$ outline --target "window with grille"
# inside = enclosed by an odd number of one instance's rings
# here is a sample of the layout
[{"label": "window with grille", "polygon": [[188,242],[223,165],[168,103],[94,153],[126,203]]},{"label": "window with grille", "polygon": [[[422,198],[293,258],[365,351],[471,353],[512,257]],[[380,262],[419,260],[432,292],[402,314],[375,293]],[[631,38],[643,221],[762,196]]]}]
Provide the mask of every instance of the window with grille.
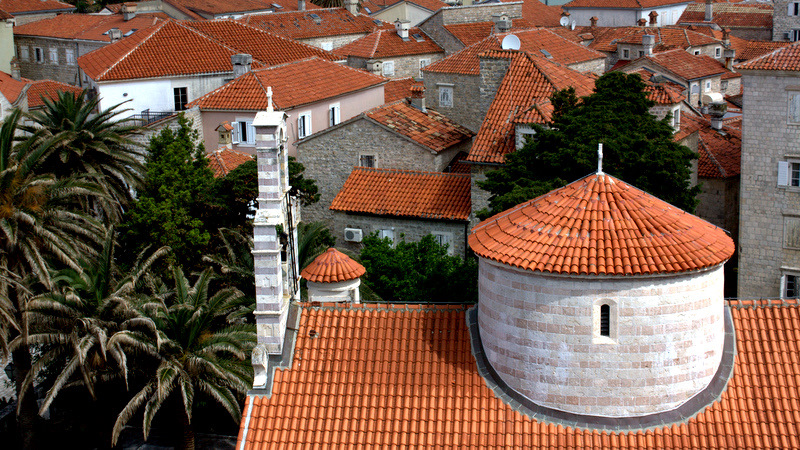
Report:
[{"label": "window with grille", "polygon": [[375,155],[367,154],[363,154],[365,155],[360,155],[359,162],[359,166],[364,167],[368,167],[372,168],[376,167],[375,163],[376,159]]},{"label": "window with grille", "polygon": [[603,336],[610,337],[610,305],[606,304],[602,304],[600,308],[600,335]]},{"label": "window with grille", "polygon": [[174,89],[174,111],[182,111],[186,109],[186,105],[188,102],[188,87],[179,87]]},{"label": "window with grille", "polygon": [[796,298],[800,297],[800,291],[798,291],[798,282],[800,278],[798,275],[790,274],[786,274],[783,281],[784,285],[783,294],[783,298]]}]

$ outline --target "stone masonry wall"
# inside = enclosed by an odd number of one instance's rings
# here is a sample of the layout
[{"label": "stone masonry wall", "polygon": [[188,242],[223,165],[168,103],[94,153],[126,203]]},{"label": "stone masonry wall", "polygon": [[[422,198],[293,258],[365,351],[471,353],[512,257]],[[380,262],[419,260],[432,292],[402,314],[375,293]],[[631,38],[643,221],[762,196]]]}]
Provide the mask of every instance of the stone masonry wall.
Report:
[{"label": "stone masonry wall", "polygon": [[478,114],[481,117],[485,117],[494,99],[498,89],[504,78],[511,61],[507,58],[492,58],[480,57],[480,83],[479,90],[480,98]]},{"label": "stone masonry wall", "polygon": [[[35,80],[50,79],[69,84],[80,86],[79,69],[77,62],[78,57],[108,44],[100,42],[91,42],[24,36],[15,36],[16,50],[20,65],[20,72],[22,77]],[[50,58],[50,48],[58,49],[58,61],[54,62]],[[40,63],[35,60],[35,48],[41,48],[43,59]],[[66,61],[66,50],[72,50],[75,59],[71,64]],[[28,58],[23,58],[24,52],[23,47],[27,48]]]},{"label": "stone masonry wall", "polygon": [[568,65],[569,68],[582,73],[590,72],[597,75],[601,75],[605,72],[606,68],[606,58],[600,58]]},{"label": "stone masonry wall", "polygon": [[[474,132],[478,131],[487,111],[481,109],[480,82],[480,77],[476,75],[468,75],[425,72],[424,81],[426,105]],[[438,89],[440,85],[453,86],[453,107],[443,107],[439,105]]]},{"label": "stone masonry wall", "polygon": [[387,216],[378,216],[351,214],[334,210],[331,231],[336,239],[338,248],[344,248],[359,253],[363,244],[344,241],[344,228],[351,228],[362,229],[364,236],[383,229],[390,229],[394,231],[395,241],[417,242],[425,236],[434,232],[451,234],[452,239],[451,254],[464,258],[465,246],[465,235],[468,229],[467,222],[443,221]]},{"label": "stone masonry wall", "polygon": [[341,47],[367,35],[366,33],[361,33],[357,34],[341,35],[333,36],[315,37],[303,39],[298,39],[296,41],[319,48],[323,48],[323,43],[330,43],[333,49]]},{"label": "stone masonry wall", "polygon": [[[392,78],[400,78],[409,77],[420,78],[420,60],[425,59],[429,59],[431,63],[441,60],[445,56],[441,53],[432,53],[430,54],[424,54],[386,58],[377,58],[383,61],[394,61],[394,75],[383,75]],[[366,65],[367,59],[350,56],[348,59],[348,66],[360,69],[366,69]]]},{"label": "stone masonry wall", "polygon": [[[479,266],[479,304],[478,322],[484,350],[491,365],[510,387],[540,405],[569,412],[610,417],[630,417],[666,411],[676,408],[708,385],[720,364],[724,342],[724,309],[722,265],[707,271],[673,276],[588,277],[552,276],[520,270],[481,258]],[[601,304],[611,305],[610,337],[599,335],[599,313]]]},{"label": "stone masonry wall", "polygon": [[747,72],[743,75],[744,97],[743,133],[741,167],[739,262],[738,296],[744,298],[776,297],[780,295],[780,279],[783,273],[781,268],[794,269],[796,274],[800,267],[800,250],[788,248],[784,245],[784,222],[800,215],[800,187],[777,187],[778,161],[800,160],[800,124],[788,124],[788,106],[790,93],[800,89],[800,72]]},{"label": "stone masonry wall", "polygon": [[447,56],[464,48],[464,44],[445,29],[444,25],[492,21],[492,15],[506,13],[513,19],[522,17],[521,2],[515,3],[500,3],[442,8],[424,22],[418,26],[444,49]]},{"label": "stone masonry wall", "polygon": [[469,141],[436,154],[409,140],[387,130],[364,118],[358,118],[337,128],[298,143],[298,159],[306,168],[304,177],[316,180],[321,195],[320,201],[303,209],[303,220],[309,222],[322,220],[331,225],[333,218],[329,208],[333,199],[342,187],[354,167],[358,167],[361,154],[375,155],[376,167],[383,168],[439,172],[444,169],[459,151],[468,151]]},{"label": "stone masonry wall", "polygon": [[738,237],[739,213],[739,177],[734,177],[726,179],[716,179],[700,178],[701,191],[698,195],[698,205],[695,212],[698,216],[711,223],[730,232],[735,243]]},{"label": "stone masonry wall", "polygon": [[492,170],[496,170],[499,166],[495,165],[475,164],[471,164],[471,192],[472,210],[470,227],[476,226],[479,221],[475,215],[479,211],[485,208],[489,209],[489,198],[491,194],[487,191],[478,186],[477,182],[486,180],[486,173]]},{"label": "stone masonry wall", "polygon": [[800,16],[788,16],[788,4],[793,0],[773,0],[773,5],[774,9],[773,16],[772,39],[774,41],[786,41],[784,34],[795,29],[800,29]]}]

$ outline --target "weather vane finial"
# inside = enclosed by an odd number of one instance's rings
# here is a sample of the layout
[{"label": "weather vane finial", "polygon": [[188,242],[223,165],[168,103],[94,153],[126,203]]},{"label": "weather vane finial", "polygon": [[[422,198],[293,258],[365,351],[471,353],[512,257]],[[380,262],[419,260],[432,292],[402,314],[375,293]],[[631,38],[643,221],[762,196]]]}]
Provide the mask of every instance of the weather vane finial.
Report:
[{"label": "weather vane finial", "polygon": [[603,144],[599,142],[598,147],[598,167],[597,171],[598,175],[603,173],[602,169],[603,151]]}]

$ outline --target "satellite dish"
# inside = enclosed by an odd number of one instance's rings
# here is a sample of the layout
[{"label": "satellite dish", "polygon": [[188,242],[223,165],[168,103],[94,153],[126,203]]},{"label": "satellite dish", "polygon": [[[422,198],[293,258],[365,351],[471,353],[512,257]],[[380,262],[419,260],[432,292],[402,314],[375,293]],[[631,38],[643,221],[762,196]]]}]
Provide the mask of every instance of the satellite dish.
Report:
[{"label": "satellite dish", "polygon": [[562,16],[560,19],[560,25],[565,27],[568,26],[569,22],[569,18],[565,16]]},{"label": "satellite dish", "polygon": [[501,48],[505,50],[520,50],[520,41],[518,37],[512,34],[509,34],[502,39]]}]

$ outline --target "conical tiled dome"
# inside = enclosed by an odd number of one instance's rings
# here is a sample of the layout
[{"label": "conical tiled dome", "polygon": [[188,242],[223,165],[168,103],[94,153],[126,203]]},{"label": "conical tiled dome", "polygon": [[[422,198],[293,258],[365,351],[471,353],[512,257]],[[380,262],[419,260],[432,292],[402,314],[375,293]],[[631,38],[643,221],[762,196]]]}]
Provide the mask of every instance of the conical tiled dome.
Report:
[{"label": "conical tiled dome", "polygon": [[328,250],[320,255],[300,273],[302,277],[311,282],[332,283],[353,280],[365,274],[365,268],[348,256],[333,248],[329,248]]},{"label": "conical tiled dome", "polygon": [[683,272],[715,266],[730,258],[734,250],[733,240],[721,229],[607,174],[600,173],[589,176],[491,217],[476,226],[469,237],[469,245],[477,255],[523,269],[553,273],[591,275],[627,275]]}]

